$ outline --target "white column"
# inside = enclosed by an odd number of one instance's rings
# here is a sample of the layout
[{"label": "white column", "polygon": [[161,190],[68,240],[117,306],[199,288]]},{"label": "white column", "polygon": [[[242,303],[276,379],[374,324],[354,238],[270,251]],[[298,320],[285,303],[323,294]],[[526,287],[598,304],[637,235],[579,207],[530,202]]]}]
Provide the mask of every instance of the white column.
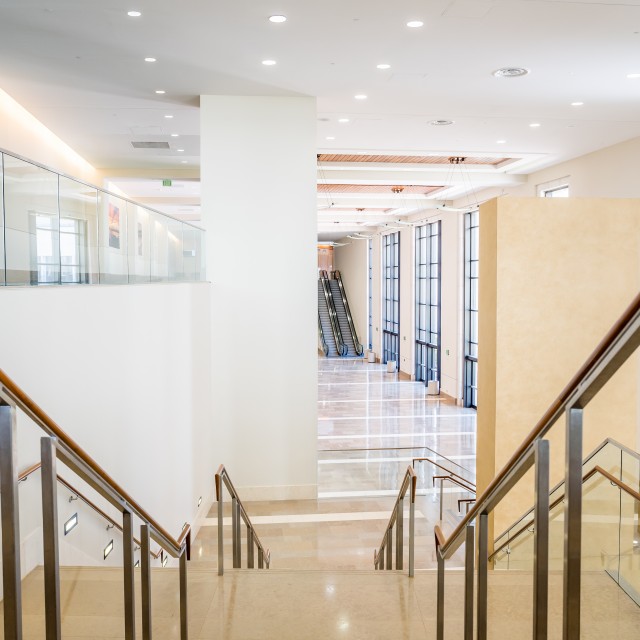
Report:
[{"label": "white column", "polygon": [[223,96],[201,96],[201,144],[202,220],[207,232],[207,277],[212,283],[212,395],[215,441],[214,459],[225,464],[243,499],[315,498],[317,491],[317,378],[316,157],[316,107],[314,98]]}]

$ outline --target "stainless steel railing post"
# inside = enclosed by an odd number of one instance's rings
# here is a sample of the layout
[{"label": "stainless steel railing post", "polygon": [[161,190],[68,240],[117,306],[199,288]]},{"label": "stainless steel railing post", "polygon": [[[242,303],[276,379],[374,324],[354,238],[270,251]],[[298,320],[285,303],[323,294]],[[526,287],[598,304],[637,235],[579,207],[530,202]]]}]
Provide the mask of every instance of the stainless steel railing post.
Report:
[{"label": "stainless steel railing post", "polygon": [[16,414],[15,407],[4,405],[0,407],[0,486],[1,490],[0,513],[2,528],[2,562],[3,586],[4,638],[22,640],[22,607],[21,586],[19,512],[17,454],[15,445],[16,423]]},{"label": "stainless steel railing post", "polygon": [[534,565],[533,588],[533,640],[546,640],[547,636],[548,614],[548,568],[549,546],[549,495],[550,449],[548,440],[539,440],[534,444],[535,450],[535,495],[534,518]]},{"label": "stainless steel railing post", "polygon": [[411,495],[410,500],[409,525],[409,577],[414,577],[415,549],[415,501]]},{"label": "stainless steel railing post", "polygon": [[239,542],[240,538],[239,533],[240,528],[239,507],[237,499],[232,496],[232,546],[233,568],[240,568],[239,551]]},{"label": "stainless steel railing post", "polygon": [[445,580],[445,561],[438,549],[436,549],[437,559],[437,634],[436,636],[437,640],[444,640],[444,612]]},{"label": "stainless steel railing post", "polygon": [[224,575],[224,540],[223,523],[224,519],[223,514],[223,484],[222,479],[218,475],[216,478],[218,498],[217,514],[218,516],[218,529],[217,533],[218,541],[218,575]]},{"label": "stainless steel railing post", "polygon": [[396,530],[395,534],[396,538],[396,547],[395,551],[396,561],[396,570],[403,570],[404,537],[403,506],[403,499],[398,500],[398,510],[396,524]]},{"label": "stainless steel railing post", "polygon": [[478,549],[477,590],[477,640],[487,640],[487,634],[488,582],[488,514],[484,513],[479,516]]},{"label": "stainless steel railing post", "polygon": [[180,602],[180,640],[188,640],[188,604],[187,581],[187,566],[189,543],[188,541],[187,544],[183,549],[179,559],[179,580]]},{"label": "stainless steel railing post", "polygon": [[247,526],[247,565],[249,569],[254,569],[254,536],[253,531],[251,527]]},{"label": "stainless steel railing post", "polygon": [[45,600],[45,634],[46,640],[61,640],[61,619],[60,596],[58,528],[57,490],[56,449],[56,439],[52,437],[42,437],[41,442],[41,477],[42,499],[43,533],[44,582]]},{"label": "stainless steel railing post", "polygon": [[465,566],[464,589],[464,640],[473,640],[473,621],[474,599],[474,572],[475,546],[474,525],[467,525],[466,529],[465,546]]},{"label": "stainless steel railing post", "polygon": [[258,568],[263,570],[264,566],[264,553],[262,548],[258,548]]},{"label": "stainless steel railing post", "polygon": [[563,601],[563,640],[580,640],[580,602],[581,580],[581,529],[582,507],[582,434],[583,412],[582,408],[568,408],[567,413],[566,436],[565,493],[564,544]]},{"label": "stainless steel railing post", "polygon": [[124,608],[125,640],[135,640],[135,614],[134,549],[133,518],[132,513],[125,509],[123,512],[123,533],[122,537],[123,547],[123,565],[124,587]]},{"label": "stainless steel railing post", "polygon": [[443,517],[443,491],[444,479],[440,477],[439,482],[439,496],[440,504],[439,515],[439,519],[442,523]]},{"label": "stainless steel railing post", "polygon": [[385,556],[386,558],[386,570],[393,570],[393,557],[392,552],[393,546],[393,529],[391,525],[387,530],[387,539],[385,544],[386,550]]},{"label": "stainless steel railing post", "polygon": [[141,525],[140,540],[140,546],[141,592],[142,614],[142,634],[143,640],[152,640],[152,614],[151,591],[151,568],[150,545],[150,532],[149,525],[145,523]]}]

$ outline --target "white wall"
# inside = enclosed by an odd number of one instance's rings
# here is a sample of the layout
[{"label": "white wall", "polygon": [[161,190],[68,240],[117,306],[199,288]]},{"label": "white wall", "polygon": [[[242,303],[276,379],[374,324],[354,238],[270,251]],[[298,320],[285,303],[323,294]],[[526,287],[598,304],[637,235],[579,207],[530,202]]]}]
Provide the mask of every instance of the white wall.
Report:
[{"label": "white wall", "polygon": [[359,340],[366,350],[368,344],[367,336],[368,328],[368,251],[369,241],[346,240],[352,244],[334,248],[334,269],[340,271],[352,316]]},{"label": "white wall", "polygon": [[[177,536],[186,520],[197,526],[198,496],[203,496],[202,512],[212,504],[215,464],[211,425],[209,334],[210,290],[209,283],[111,286],[90,286],[3,288],[0,292],[0,367],[171,534]],[[19,420],[19,469],[39,460],[38,433]]]},{"label": "white wall", "polygon": [[207,230],[207,273],[213,284],[212,315],[213,382],[211,392],[215,414],[216,458],[226,465],[243,499],[314,498],[317,494],[317,281],[315,99],[307,98],[201,96],[201,168],[203,225]]}]

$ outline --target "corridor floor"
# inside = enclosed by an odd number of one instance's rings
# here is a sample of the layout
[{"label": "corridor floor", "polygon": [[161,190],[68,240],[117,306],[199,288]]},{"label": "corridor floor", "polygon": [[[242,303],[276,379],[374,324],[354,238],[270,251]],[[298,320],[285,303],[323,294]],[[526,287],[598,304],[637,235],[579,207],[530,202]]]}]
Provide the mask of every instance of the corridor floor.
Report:
[{"label": "corridor floor", "polygon": [[[373,569],[373,550],[379,546],[405,472],[414,458],[427,457],[469,479],[474,480],[476,432],[475,411],[458,407],[449,399],[426,396],[424,384],[399,379],[398,374],[388,374],[384,365],[367,363],[361,359],[318,359],[318,500],[246,502],[245,506],[265,547],[270,549],[273,569]],[[416,568],[435,568],[433,529],[439,518],[438,488],[433,488],[433,476],[443,473],[430,462],[416,462],[418,497],[416,501]],[[217,532],[215,504],[194,544],[196,559],[208,566],[216,566]],[[457,500],[470,494],[450,485],[445,491],[443,520],[451,529],[460,519]],[[408,528],[408,500],[405,500],[405,532]],[[225,544],[230,545],[230,535],[225,535]],[[405,543],[405,559],[409,551]]]}]

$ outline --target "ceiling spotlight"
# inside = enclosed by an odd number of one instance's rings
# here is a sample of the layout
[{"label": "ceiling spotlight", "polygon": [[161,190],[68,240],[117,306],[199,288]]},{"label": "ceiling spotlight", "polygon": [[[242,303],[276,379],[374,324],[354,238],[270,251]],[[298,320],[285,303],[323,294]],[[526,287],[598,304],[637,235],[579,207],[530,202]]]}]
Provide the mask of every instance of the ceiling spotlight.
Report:
[{"label": "ceiling spotlight", "polygon": [[377,65],[377,69],[384,70],[390,69],[391,65],[389,64],[383,63]]},{"label": "ceiling spotlight", "polygon": [[157,59],[153,57],[146,57],[145,56],[144,61],[149,63],[153,63],[157,61]]},{"label": "ceiling spotlight", "polygon": [[268,59],[262,61],[262,64],[266,66],[271,66],[276,65],[276,61],[274,60]]},{"label": "ceiling spotlight", "polygon": [[162,95],[166,93],[165,90],[156,90],[155,93],[159,95]]},{"label": "ceiling spotlight", "polygon": [[188,163],[188,161],[184,160],[182,160],[181,163],[184,164]]},{"label": "ceiling spotlight", "polygon": [[269,21],[273,23],[283,23],[287,21],[287,20],[286,16],[282,15],[273,15],[269,17]]},{"label": "ceiling spotlight", "polygon": [[171,119],[175,116],[168,114],[164,116],[166,119]]},{"label": "ceiling spotlight", "polygon": [[328,136],[327,135],[326,140],[335,140],[335,137],[333,136]]},{"label": "ceiling spotlight", "polygon": [[437,126],[446,126],[454,124],[454,121],[443,119],[439,119],[437,120],[433,120],[429,122],[430,125]]},{"label": "ceiling spotlight", "polygon": [[504,77],[508,78],[517,77],[521,77],[529,74],[529,70],[525,68],[515,67],[507,67],[505,68],[500,68],[493,72],[493,76],[498,77]]},{"label": "ceiling spotlight", "polygon": [[397,194],[401,193],[404,191],[404,187],[402,186],[393,186],[391,189],[392,193]]},{"label": "ceiling spotlight", "polygon": [[500,139],[502,140],[498,140],[497,139],[496,144],[505,144],[506,142],[506,140]]},{"label": "ceiling spotlight", "polygon": [[354,97],[355,99],[360,100],[365,100],[367,99],[367,95],[363,94],[356,94]]},{"label": "ceiling spotlight", "polygon": [[339,121],[337,122],[342,123],[348,123],[350,120],[347,118],[341,118],[337,120]]},{"label": "ceiling spotlight", "polygon": [[626,76],[629,79],[636,79],[640,78],[640,73],[631,73]]},{"label": "ceiling spotlight", "polygon": [[577,102],[573,102],[572,101],[571,106],[577,107],[578,106],[583,106],[584,104],[584,102],[578,101]]},{"label": "ceiling spotlight", "polygon": [[184,149],[177,149],[178,152],[184,152]]},{"label": "ceiling spotlight", "polygon": [[140,11],[132,10],[130,11],[128,11],[127,14],[130,17],[139,17],[142,15]]},{"label": "ceiling spotlight", "polygon": [[529,126],[532,128],[537,128],[541,126],[541,124],[539,123],[531,123]]},{"label": "ceiling spotlight", "polygon": [[169,135],[171,135],[171,137],[179,137],[179,134],[175,133],[173,133]]},{"label": "ceiling spotlight", "polygon": [[418,20],[412,20],[408,22],[407,21],[406,26],[412,28],[419,28],[423,26],[425,22]]}]

